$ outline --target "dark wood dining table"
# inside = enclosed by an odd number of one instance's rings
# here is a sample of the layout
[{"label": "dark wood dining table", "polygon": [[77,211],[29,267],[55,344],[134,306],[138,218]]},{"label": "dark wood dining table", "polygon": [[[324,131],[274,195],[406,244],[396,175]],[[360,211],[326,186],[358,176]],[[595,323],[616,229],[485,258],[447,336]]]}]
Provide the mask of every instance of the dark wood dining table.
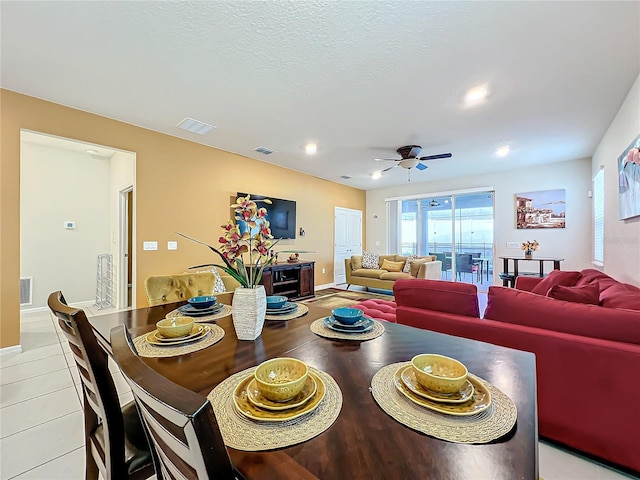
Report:
[{"label": "dark wood dining table", "polygon": [[[215,322],[227,332],[221,341],[196,353],[166,358],[143,358],[149,366],[177,384],[204,395],[229,376],[274,357],[283,356],[295,357],[331,375],[340,387],[343,397],[342,409],[335,423],[323,433],[305,442],[276,451],[252,452],[229,449],[231,460],[238,470],[249,478],[252,464],[282,460],[282,453],[320,479],[423,479],[454,480],[473,479],[538,480],[538,438],[535,357],[530,353],[386,322],[383,336],[367,341],[331,340],[314,334],[309,327],[314,320],[330,315],[330,310],[307,303],[310,311],[303,317],[286,321],[266,321],[262,334],[254,341],[237,341],[230,315]],[[448,442],[412,430],[387,415],[378,405],[370,393],[371,379],[379,369],[392,363],[410,360],[414,355],[427,352],[447,355],[462,361],[472,373],[490,382],[511,398],[517,407],[517,421],[510,433],[490,443],[473,445]],[[156,322],[182,304],[171,304],[100,315],[89,319],[103,347],[109,350],[110,330],[124,323],[133,337],[154,330]],[[230,304],[231,294],[223,294],[219,300]]]}]

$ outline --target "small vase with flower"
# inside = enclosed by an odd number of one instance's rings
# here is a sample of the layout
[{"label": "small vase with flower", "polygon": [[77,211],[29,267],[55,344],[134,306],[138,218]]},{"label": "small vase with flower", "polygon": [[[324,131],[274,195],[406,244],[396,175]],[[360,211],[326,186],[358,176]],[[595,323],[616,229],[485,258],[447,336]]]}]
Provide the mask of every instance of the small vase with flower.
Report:
[{"label": "small vase with flower", "polygon": [[521,248],[524,252],[524,258],[527,259],[532,259],[533,257],[533,251],[537,250],[539,246],[539,243],[535,240],[531,241],[527,241],[522,243]]}]

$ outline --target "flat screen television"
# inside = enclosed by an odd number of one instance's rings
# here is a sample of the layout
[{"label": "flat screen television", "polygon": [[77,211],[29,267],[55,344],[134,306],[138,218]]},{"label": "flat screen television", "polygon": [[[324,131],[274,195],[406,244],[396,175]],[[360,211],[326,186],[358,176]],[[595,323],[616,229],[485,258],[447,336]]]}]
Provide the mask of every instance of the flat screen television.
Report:
[{"label": "flat screen television", "polygon": [[[296,239],[296,201],[281,199],[260,195],[250,194],[251,199],[255,201],[259,208],[264,206],[267,210],[267,219],[270,223],[271,232],[274,238],[279,239]],[[266,198],[271,200],[272,204],[270,205],[260,201]],[[239,221],[241,233],[246,230],[246,224],[244,227]],[[238,197],[244,197],[248,194],[239,192],[237,194]]]}]

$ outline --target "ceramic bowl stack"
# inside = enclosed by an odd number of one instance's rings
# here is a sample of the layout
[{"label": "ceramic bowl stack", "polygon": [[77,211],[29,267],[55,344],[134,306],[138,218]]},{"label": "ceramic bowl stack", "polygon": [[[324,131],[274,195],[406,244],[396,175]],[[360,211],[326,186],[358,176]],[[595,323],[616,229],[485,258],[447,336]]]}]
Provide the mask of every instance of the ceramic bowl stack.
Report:
[{"label": "ceramic bowl stack", "polygon": [[435,354],[420,354],[412,358],[410,365],[401,367],[395,374],[394,383],[398,391],[414,403],[421,406],[444,414],[460,416],[474,415],[485,411],[491,405],[491,396],[489,390],[473,377],[468,375],[467,368],[459,361],[449,357]]},{"label": "ceramic bowl stack", "polygon": [[173,347],[201,340],[205,338],[210,332],[210,328],[204,325],[195,323],[193,318],[185,316],[178,316],[170,318],[166,318],[156,323],[157,329],[146,335],[147,342],[155,346]]},{"label": "ceramic bowl stack", "polygon": [[294,313],[298,309],[298,305],[296,303],[288,301],[287,297],[278,295],[275,295],[266,297],[267,304],[266,315],[282,316],[287,315]]},{"label": "ceramic bowl stack", "polygon": [[182,315],[192,317],[203,317],[217,314],[223,309],[224,305],[218,302],[216,296],[196,296],[198,297],[193,297],[188,300],[188,304],[178,308],[178,312]]},{"label": "ceramic bowl stack", "polygon": [[361,309],[343,307],[332,310],[332,315],[324,319],[323,322],[326,327],[337,332],[350,334],[368,332],[374,328],[374,323],[372,319],[364,316]]},{"label": "ceramic bowl stack", "polygon": [[262,363],[256,368],[253,375],[246,378],[239,383],[234,392],[233,399],[239,413],[253,420],[269,422],[281,422],[291,420],[311,412],[317,408],[325,395],[325,386],[321,378],[308,368],[304,362],[293,358],[275,358]]}]

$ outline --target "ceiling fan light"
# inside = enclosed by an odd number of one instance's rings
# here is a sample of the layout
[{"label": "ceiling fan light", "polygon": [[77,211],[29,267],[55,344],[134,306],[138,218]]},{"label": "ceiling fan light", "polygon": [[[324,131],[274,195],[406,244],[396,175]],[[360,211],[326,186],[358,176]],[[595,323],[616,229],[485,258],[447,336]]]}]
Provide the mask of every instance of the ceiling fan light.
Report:
[{"label": "ceiling fan light", "polygon": [[402,168],[409,169],[414,168],[419,162],[417,159],[413,158],[411,159],[406,159],[399,162],[399,163]]}]

